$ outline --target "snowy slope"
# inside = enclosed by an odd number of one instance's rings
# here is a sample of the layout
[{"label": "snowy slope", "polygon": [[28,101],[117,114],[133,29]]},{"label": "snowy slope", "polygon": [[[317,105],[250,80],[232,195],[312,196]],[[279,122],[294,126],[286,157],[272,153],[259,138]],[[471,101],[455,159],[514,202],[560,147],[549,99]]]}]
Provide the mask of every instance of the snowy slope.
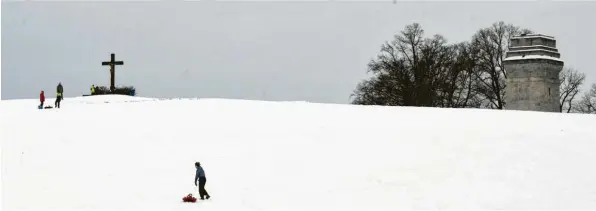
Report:
[{"label": "snowy slope", "polygon": [[[160,100],[145,98],[104,96],[64,99],[62,109],[36,110],[37,100],[0,101],[2,154],[2,210],[21,209],[147,209],[171,210],[188,209],[198,210],[315,209],[320,210],[471,209],[596,209],[596,116],[512,111],[331,105],[300,102],[266,102],[242,100],[207,99]],[[207,176],[207,188],[213,199],[193,204],[180,203],[181,198],[191,192],[198,196],[194,183],[194,161],[202,162]]]}]

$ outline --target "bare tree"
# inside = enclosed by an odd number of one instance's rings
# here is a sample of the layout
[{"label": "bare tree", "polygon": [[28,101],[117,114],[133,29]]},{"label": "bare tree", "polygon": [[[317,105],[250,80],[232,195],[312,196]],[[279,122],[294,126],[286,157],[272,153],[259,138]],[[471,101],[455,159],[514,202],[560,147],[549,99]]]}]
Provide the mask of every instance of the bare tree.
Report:
[{"label": "bare tree", "polygon": [[565,112],[570,113],[575,105],[574,100],[576,99],[576,95],[580,92],[580,87],[583,83],[585,78],[585,74],[577,71],[575,68],[566,67],[559,73],[559,78],[561,82],[560,87],[560,112]]},{"label": "bare tree", "polygon": [[481,29],[472,37],[472,44],[475,49],[475,60],[477,60],[477,68],[474,72],[477,84],[477,91],[484,99],[485,107],[497,109],[503,109],[505,105],[504,95],[505,95],[506,80],[507,76],[506,71],[502,62],[508,49],[511,37],[525,33],[533,33],[528,29],[522,29],[511,24],[506,24],[500,21],[487,28]]},{"label": "bare tree", "polygon": [[441,77],[443,79],[443,83],[439,88],[439,93],[441,100],[442,99],[440,107],[480,107],[481,101],[476,92],[474,81],[474,70],[476,63],[472,56],[474,50],[469,43],[463,42],[451,46],[450,51],[451,63],[447,70],[442,73],[446,74]]},{"label": "bare tree", "polygon": [[577,103],[574,107],[575,112],[589,114],[596,114],[596,83],[591,85],[591,89],[583,95],[579,102],[577,102]]},{"label": "bare tree", "polygon": [[424,31],[418,23],[409,25],[390,43],[385,43],[381,48],[381,52],[375,60],[371,60],[368,65],[368,71],[375,75],[371,78],[360,83],[352,95],[354,99],[352,103],[359,104],[392,105],[437,107],[464,107],[472,105],[475,99],[472,89],[472,69],[475,64],[469,55],[471,51],[470,45],[463,44],[455,45],[448,45],[446,39],[440,35],[435,35],[430,38],[423,38]]}]

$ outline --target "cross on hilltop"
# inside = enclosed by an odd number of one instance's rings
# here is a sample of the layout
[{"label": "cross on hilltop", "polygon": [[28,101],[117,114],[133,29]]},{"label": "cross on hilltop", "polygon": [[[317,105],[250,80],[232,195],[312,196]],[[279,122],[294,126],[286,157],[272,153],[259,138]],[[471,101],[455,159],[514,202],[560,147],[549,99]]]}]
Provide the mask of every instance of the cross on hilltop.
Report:
[{"label": "cross on hilltop", "polygon": [[123,61],[116,61],[115,58],[115,54],[113,53],[111,53],[111,60],[102,62],[102,66],[110,66],[110,91],[113,93],[115,89],[114,80],[115,82],[115,65],[122,65],[124,64]]}]

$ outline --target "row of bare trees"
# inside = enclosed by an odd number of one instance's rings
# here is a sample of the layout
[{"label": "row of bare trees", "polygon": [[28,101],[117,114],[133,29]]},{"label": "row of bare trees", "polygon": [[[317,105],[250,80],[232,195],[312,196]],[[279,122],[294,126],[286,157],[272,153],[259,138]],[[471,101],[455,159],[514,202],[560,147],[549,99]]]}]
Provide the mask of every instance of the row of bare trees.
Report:
[{"label": "row of bare trees", "polygon": [[[360,82],[352,94],[352,104],[372,105],[408,106],[503,109],[505,105],[504,99],[507,74],[502,62],[509,45],[510,37],[524,33],[531,33],[533,31],[502,22],[497,22],[486,28],[478,30],[472,37],[471,41],[453,44],[449,44],[443,36],[437,34],[430,37],[424,37],[424,31],[418,23],[414,23],[405,27],[391,42],[387,42],[381,46],[380,54],[368,63],[368,72],[373,74],[372,78]],[[584,96],[577,98],[586,75],[574,69],[566,67],[561,73],[561,112],[595,112],[594,107],[596,99],[596,85]]]},{"label": "row of bare trees", "polygon": [[583,95],[577,95],[581,93],[581,86],[583,85],[585,78],[585,74],[578,71],[572,68],[564,68],[559,77],[561,82],[560,92],[561,112],[574,113],[579,113],[596,114],[596,83],[592,84],[590,88],[583,93]]}]

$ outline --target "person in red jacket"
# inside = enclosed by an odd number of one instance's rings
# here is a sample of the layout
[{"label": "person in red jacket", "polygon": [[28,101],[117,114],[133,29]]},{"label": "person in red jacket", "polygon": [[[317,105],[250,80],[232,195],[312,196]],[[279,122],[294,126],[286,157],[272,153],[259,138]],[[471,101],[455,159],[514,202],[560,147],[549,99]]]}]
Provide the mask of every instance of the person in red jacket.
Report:
[{"label": "person in red jacket", "polygon": [[43,89],[40,94],[40,99],[41,105],[40,103],[40,108],[43,108],[44,103],[45,99],[44,93]]}]

